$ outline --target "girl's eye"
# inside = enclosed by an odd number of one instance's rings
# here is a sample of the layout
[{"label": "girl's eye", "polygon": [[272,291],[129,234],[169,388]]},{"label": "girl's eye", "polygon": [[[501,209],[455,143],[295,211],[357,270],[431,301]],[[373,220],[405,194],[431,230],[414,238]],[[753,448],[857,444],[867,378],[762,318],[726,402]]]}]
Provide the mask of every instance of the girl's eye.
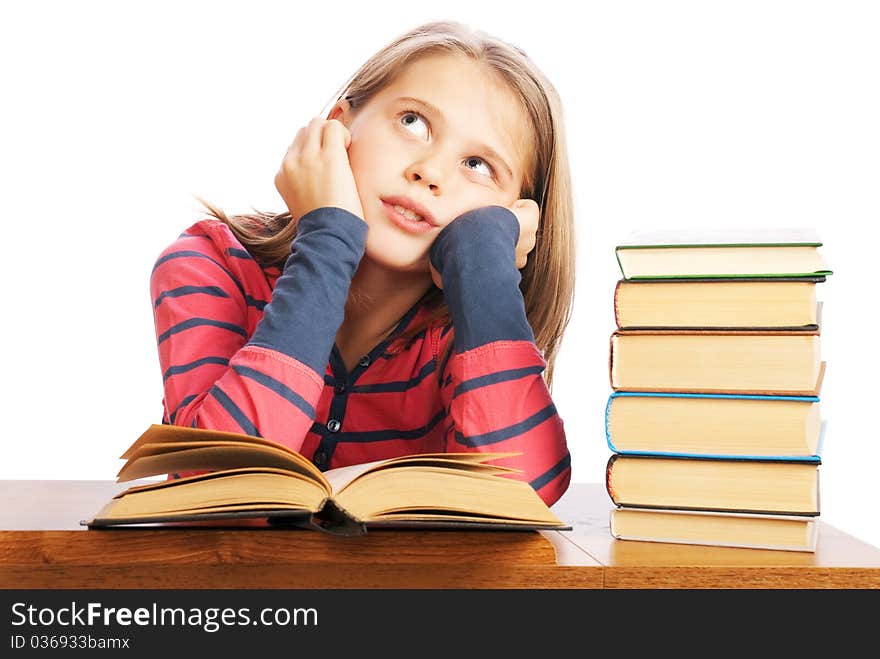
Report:
[{"label": "girl's eye", "polygon": [[415,112],[410,111],[403,114],[400,118],[400,122],[406,130],[423,139],[428,139],[428,127],[423,117]]},{"label": "girl's eye", "polygon": [[489,177],[493,177],[493,171],[489,164],[481,158],[473,156],[468,158],[464,162],[465,166],[474,171]]}]

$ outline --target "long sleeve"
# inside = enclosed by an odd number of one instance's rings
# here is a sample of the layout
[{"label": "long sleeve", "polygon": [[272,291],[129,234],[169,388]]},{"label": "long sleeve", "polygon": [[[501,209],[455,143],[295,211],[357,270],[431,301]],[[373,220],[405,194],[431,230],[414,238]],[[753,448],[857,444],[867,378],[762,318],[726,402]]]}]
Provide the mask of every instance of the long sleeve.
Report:
[{"label": "long sleeve", "polygon": [[291,253],[273,290],[260,266],[245,252],[222,223],[209,221],[198,223],[161,254],[154,267],[150,285],[164,393],[165,421],[172,424],[217,429],[265,437],[299,450],[315,416],[315,406],[321,395],[328,356],[343,317],[350,281],[364,251],[366,224],[359,218],[339,208],[321,208],[301,217]]},{"label": "long sleeve", "polygon": [[492,206],[466,213],[444,228],[432,246],[430,259],[442,278],[444,294],[452,319],[454,343],[452,354],[442,373],[441,398],[450,420],[446,437],[446,451],[521,452],[519,456],[498,462],[523,470],[517,477],[528,481],[549,506],[567,490],[571,477],[570,458],[563,426],[542,375],[547,364],[535,344],[519,288],[520,276],[515,264],[515,248],[519,235],[519,224],[512,212],[505,208]]}]

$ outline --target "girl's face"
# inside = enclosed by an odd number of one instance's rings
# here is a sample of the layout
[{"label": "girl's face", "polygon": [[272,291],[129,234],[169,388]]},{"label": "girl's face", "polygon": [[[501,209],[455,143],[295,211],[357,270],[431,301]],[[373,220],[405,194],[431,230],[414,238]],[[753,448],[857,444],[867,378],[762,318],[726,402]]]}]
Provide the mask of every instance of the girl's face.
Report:
[{"label": "girl's face", "polygon": [[462,55],[438,54],[423,57],[408,65],[393,81],[353,113],[343,102],[329,115],[344,122],[352,135],[348,154],[368,226],[365,258],[388,269],[428,275],[428,255],[430,246],[443,227],[468,210],[490,205],[508,206],[519,198],[530,141],[522,102],[484,65]]}]

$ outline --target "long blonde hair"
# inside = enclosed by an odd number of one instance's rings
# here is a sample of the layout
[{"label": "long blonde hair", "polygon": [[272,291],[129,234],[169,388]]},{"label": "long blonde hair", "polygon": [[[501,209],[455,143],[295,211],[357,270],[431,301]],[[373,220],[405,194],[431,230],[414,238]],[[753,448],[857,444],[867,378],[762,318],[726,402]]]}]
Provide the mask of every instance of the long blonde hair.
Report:
[{"label": "long blonde hair", "polygon": [[[398,37],[365,62],[339,92],[330,107],[340,99],[347,99],[355,112],[392,81],[406,66],[422,56],[444,52],[463,54],[490,67],[522,101],[534,138],[530,165],[524,174],[521,198],[531,198],[539,204],[541,215],[536,244],[521,272],[520,289],[523,295],[527,318],[532,328],[537,346],[547,363],[543,377],[551,387],[555,361],[564,331],[569,321],[574,297],[575,253],[574,211],[561,104],[556,89],[520,48],[457,22],[439,21],[422,25]],[[260,211],[229,217],[221,210],[197,197],[212,216],[226,223],[238,239],[261,265],[281,267],[290,253],[291,243],[296,234],[296,224],[288,213],[273,214]],[[440,290],[435,288],[426,296],[425,303],[433,310],[421,323],[408,329],[401,339],[410,338],[430,325],[450,322],[449,312]]]}]

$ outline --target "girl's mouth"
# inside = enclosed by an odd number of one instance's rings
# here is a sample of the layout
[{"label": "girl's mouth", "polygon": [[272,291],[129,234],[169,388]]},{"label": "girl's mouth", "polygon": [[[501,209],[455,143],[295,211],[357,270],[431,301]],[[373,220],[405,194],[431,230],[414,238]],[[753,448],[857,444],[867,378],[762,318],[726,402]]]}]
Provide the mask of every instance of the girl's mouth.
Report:
[{"label": "girl's mouth", "polygon": [[404,230],[411,233],[423,233],[431,231],[434,227],[420,216],[414,212],[401,206],[382,201],[383,207],[387,215],[392,222]]}]

